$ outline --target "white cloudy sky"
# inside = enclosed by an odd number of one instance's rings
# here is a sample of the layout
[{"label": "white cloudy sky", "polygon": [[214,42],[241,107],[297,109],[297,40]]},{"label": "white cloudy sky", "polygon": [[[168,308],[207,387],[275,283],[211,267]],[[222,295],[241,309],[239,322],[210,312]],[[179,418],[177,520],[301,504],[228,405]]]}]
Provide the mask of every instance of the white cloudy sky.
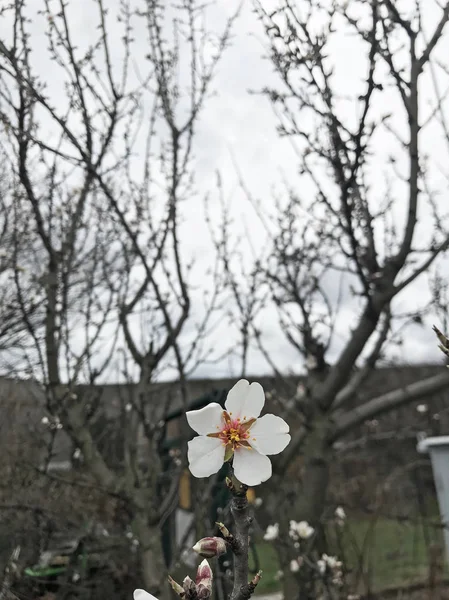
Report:
[{"label": "white cloudy sky", "polygon": [[[248,187],[256,198],[269,209],[273,202],[272,189],[281,190],[283,175],[294,186],[303,191],[308,184],[297,176],[297,160],[288,141],[279,139],[275,130],[277,121],[267,100],[261,96],[248,94],[249,89],[258,89],[277,80],[270,62],[263,59],[265,41],[261,27],[248,1],[244,6],[236,25],[233,45],[224,56],[215,81],[216,97],[209,102],[200,124],[197,155],[205,186],[214,189],[214,169],[219,168],[227,185],[236,221],[241,217],[245,228],[255,232],[250,235],[262,245],[265,239],[254,215],[248,207],[243,194],[239,191],[233,163],[235,159]],[[341,92],[348,90],[355,94],[362,84],[365,64],[356,41],[342,31],[334,40],[331,49],[336,67],[336,84]],[[425,327],[411,327],[403,347],[391,349],[391,357],[406,362],[441,360],[429,325],[439,318],[433,313],[428,313]],[[274,311],[264,321],[265,339],[276,363],[296,372],[301,362],[296,352],[285,340],[279,329]],[[412,311],[428,300],[427,278],[423,277],[417,281],[412,290],[398,298],[397,307],[400,312]],[[334,345],[331,354],[335,356],[353,325],[354,314],[349,306],[343,306],[340,312]],[[448,148],[432,131],[424,132],[426,143],[423,150],[431,155],[443,165],[442,156],[448,156]],[[440,208],[447,206],[447,180],[435,169],[432,184],[443,192],[438,200]],[[220,22],[233,12],[238,2],[218,2],[215,14],[216,21]],[[441,12],[435,4],[426,2],[426,25],[430,32]],[[248,369],[252,374],[266,371],[266,363],[258,353],[254,352]],[[379,171],[374,173],[374,180],[380,176],[385,152],[379,139]],[[237,368],[236,360],[232,365],[223,364],[223,373],[229,368]],[[423,105],[427,105],[426,91],[423,89]],[[209,369],[205,366],[198,372],[209,373]],[[402,126],[398,115],[397,127]],[[399,104],[395,98],[396,106],[400,110]],[[443,56],[447,41],[443,45]]]},{"label": "white cloudy sky", "polygon": [[[197,257],[193,280],[200,286],[211,259],[211,251],[203,211],[203,196],[209,194],[212,213],[218,214],[218,198],[216,190],[216,171],[220,171],[226,195],[230,202],[236,235],[250,236],[256,248],[263,249],[266,239],[263,228],[239,188],[234,160],[248,188],[267,210],[272,209],[274,189],[281,195],[283,178],[306,195],[308,190],[307,183],[297,175],[297,160],[289,142],[278,137],[275,129],[277,121],[267,100],[259,95],[252,95],[247,92],[277,82],[270,63],[262,58],[265,52],[263,32],[249,1],[244,3],[234,28],[232,43],[220,63],[213,84],[215,95],[208,100],[198,124],[195,148],[195,175],[198,193],[196,199],[189,204],[183,234],[184,254]],[[336,69],[336,87],[340,91],[355,96],[363,83],[364,61],[356,42],[342,30],[337,32],[329,50]],[[430,312],[426,317],[426,327],[413,327],[402,349],[392,351],[392,356],[407,362],[433,361],[440,358],[430,326],[438,317]],[[263,317],[264,339],[275,363],[285,370],[299,371],[302,360],[285,340],[278,326],[276,314],[269,310]],[[56,100],[61,92],[60,82],[46,57],[42,21],[37,18],[34,12],[41,0],[33,0],[33,19],[31,26],[34,37],[36,67],[48,84]],[[94,3],[90,0],[76,0],[76,9],[71,14],[71,26],[74,37],[80,45],[88,44],[95,34]],[[235,0],[220,0],[208,11],[208,25],[218,31],[241,4]],[[396,303],[400,310],[414,310],[428,299],[426,277],[416,281],[412,291],[402,295]],[[341,308],[331,355],[335,356],[347,337],[355,318],[349,302]],[[432,128],[422,136],[425,151],[433,160],[443,164],[448,156],[448,150]],[[239,373],[238,358],[212,365],[203,365],[196,372],[197,376],[219,376]],[[224,320],[211,339],[214,350],[218,353],[235,343],[235,333]],[[442,192],[437,201],[442,210],[447,203],[447,180],[434,168],[432,186]],[[386,153],[385,140],[377,139],[379,159],[373,163],[373,181],[381,180]],[[426,0],[425,25],[430,32],[441,11],[435,1]],[[254,350],[248,365],[248,373],[259,374],[267,372],[268,368],[262,356]],[[147,53],[144,31],[135,33],[137,54],[143,56]],[[401,109],[392,95],[387,109],[394,113]],[[200,289],[193,293],[195,311],[199,312]],[[397,218],[401,220],[401,191],[399,186]],[[344,108],[350,121],[353,107],[349,101]],[[423,214],[420,235],[425,233],[427,215]],[[400,132],[403,125],[399,111],[395,124]],[[423,107],[427,107],[426,88],[423,92]],[[186,336],[191,335],[193,325],[187,325]],[[114,7],[119,0],[109,0],[108,6]],[[446,39],[442,48],[448,48]],[[120,57],[118,45],[116,59]]]}]

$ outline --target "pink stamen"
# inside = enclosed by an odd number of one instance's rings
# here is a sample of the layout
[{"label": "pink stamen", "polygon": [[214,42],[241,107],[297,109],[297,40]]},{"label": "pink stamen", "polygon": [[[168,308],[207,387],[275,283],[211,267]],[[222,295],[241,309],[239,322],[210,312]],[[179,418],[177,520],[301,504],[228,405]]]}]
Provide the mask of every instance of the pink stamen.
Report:
[{"label": "pink stamen", "polygon": [[223,411],[223,416],[224,424],[220,432],[219,437],[222,441],[223,445],[231,444],[234,450],[241,447],[249,447],[246,445],[241,444],[250,438],[248,423],[242,423],[240,418],[232,419],[230,415],[233,414]]}]

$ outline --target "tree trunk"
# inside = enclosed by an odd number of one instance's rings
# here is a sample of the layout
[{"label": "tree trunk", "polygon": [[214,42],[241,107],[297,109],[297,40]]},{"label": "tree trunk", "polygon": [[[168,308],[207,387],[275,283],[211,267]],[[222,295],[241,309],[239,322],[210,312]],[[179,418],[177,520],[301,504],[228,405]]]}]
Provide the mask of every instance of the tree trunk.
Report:
[{"label": "tree trunk", "polygon": [[[289,536],[289,523],[291,518],[297,521],[306,521],[316,529],[317,535],[315,539],[314,548],[317,552],[322,552],[321,519],[324,512],[329,480],[329,468],[332,450],[327,440],[327,435],[329,423],[328,419],[322,417],[317,419],[310,433],[306,438],[298,456],[298,461],[284,476],[276,478],[277,488],[276,498],[278,502],[281,495],[282,501],[272,513],[274,520],[279,522],[279,537],[276,546],[283,575],[283,591],[285,599],[293,600],[299,596],[304,600],[309,598],[308,582],[301,583],[300,578],[290,571],[290,561],[299,555],[294,553],[293,541]],[[307,542],[301,541],[301,547],[304,548]]]},{"label": "tree trunk", "polygon": [[142,587],[147,591],[153,595],[159,600],[170,600],[167,578],[166,568],[161,540],[161,533],[158,524],[148,524],[148,514],[138,512],[134,518],[133,529],[140,545],[140,558],[142,577]]}]

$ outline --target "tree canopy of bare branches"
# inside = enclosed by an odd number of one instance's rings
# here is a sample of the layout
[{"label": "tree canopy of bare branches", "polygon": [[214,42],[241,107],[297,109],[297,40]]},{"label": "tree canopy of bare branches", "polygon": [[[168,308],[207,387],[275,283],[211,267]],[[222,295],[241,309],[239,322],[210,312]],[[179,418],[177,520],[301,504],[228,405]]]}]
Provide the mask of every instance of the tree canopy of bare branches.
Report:
[{"label": "tree canopy of bare branches", "polygon": [[[180,238],[185,207],[195,191],[193,156],[195,131],[217,64],[229,40],[233,17],[215,34],[204,27],[204,7],[193,0],[184,0],[175,8],[157,0],[122,0],[111,6],[103,0],[91,3],[93,26],[84,39],[77,35],[77,2],[43,0],[34,2],[18,0],[0,8],[0,125],[6,178],[0,181],[5,187],[2,231],[7,232],[13,278],[14,315],[20,327],[22,349],[14,365],[16,372],[33,376],[44,385],[49,414],[70,434],[98,488],[124,502],[139,545],[144,585],[161,599],[166,592],[160,527],[176,503],[178,478],[183,465],[173,465],[167,475],[160,455],[165,429],[163,414],[150,400],[152,383],[169,367],[181,380],[180,392],[186,400],[183,384],[187,373],[204,357],[204,338],[214,312],[220,287],[217,269],[212,274],[213,292],[205,303],[203,316],[190,326],[195,332],[191,344],[182,344],[180,336],[191,315],[190,265],[185,259]],[[116,417],[122,419],[123,461],[114,469],[89,425],[97,407],[79,389],[79,383],[94,384],[112,373],[115,379],[137,384]]]},{"label": "tree canopy of bare branches", "polygon": [[[276,465],[273,490],[282,486],[286,510],[279,510],[279,491],[273,504],[273,521],[283,520],[283,536],[288,535],[288,521],[292,518],[318,522],[323,513],[334,443],[369,419],[448,386],[447,372],[365,402],[358,390],[374,367],[389,356],[389,349],[411,330],[406,327],[427,325],[426,314],[431,306],[441,313],[447,312],[441,277],[446,270],[449,233],[446,159],[449,150],[448,119],[448,70],[444,50],[447,40],[449,3],[390,0],[353,1],[323,0],[282,0],[272,3],[255,0],[254,9],[264,32],[266,55],[279,82],[256,92],[269,99],[278,121],[278,133],[291,143],[298,159],[298,177],[285,175],[285,198],[275,198],[271,208],[255,199],[240,174],[242,189],[266,233],[266,245],[245,272],[237,273],[242,249],[235,250],[230,237],[226,209],[215,242],[223,261],[241,337],[243,359],[251,347],[259,350],[280,378],[284,370],[277,365],[265,340],[267,307],[277,313],[278,325],[308,371],[303,388],[290,391],[293,405],[288,414],[295,423],[292,442]],[[300,454],[303,468],[286,481],[285,475]],[[285,574],[291,557],[278,545]],[[295,591],[287,574],[284,592],[287,598]],[[432,282],[423,294],[425,277]],[[414,356],[401,356],[411,362]]]}]

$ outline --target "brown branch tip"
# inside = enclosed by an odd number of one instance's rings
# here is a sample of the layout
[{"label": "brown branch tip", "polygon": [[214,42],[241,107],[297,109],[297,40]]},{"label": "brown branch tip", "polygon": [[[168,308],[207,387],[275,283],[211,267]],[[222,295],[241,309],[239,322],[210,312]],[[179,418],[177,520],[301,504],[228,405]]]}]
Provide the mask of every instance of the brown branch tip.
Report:
[{"label": "brown branch tip", "polygon": [[449,338],[447,338],[434,324],[433,326],[433,330],[437,336],[440,342],[439,346],[438,346],[441,351],[448,357],[449,357]]}]

